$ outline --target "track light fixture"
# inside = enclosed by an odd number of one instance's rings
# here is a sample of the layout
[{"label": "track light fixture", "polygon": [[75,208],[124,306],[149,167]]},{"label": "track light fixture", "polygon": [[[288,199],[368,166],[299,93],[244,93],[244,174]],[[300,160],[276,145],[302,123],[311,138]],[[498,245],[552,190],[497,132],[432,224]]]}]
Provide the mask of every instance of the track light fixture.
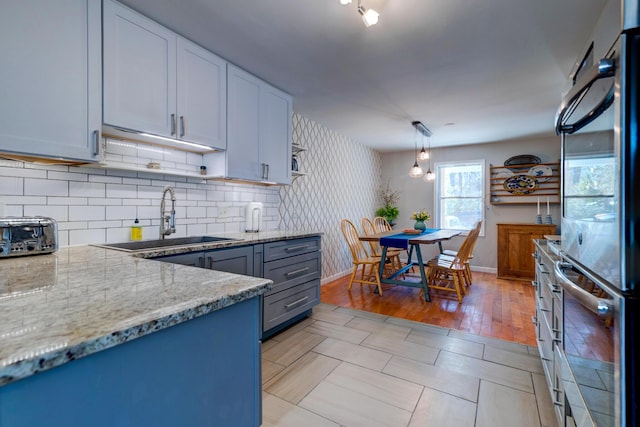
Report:
[{"label": "track light fixture", "polygon": [[[357,9],[359,13],[362,17],[364,24],[368,27],[375,25],[379,19],[379,13],[372,9],[367,9],[363,7],[360,0],[358,0],[358,5]],[[350,4],[353,0],[338,0],[342,5],[346,5]]]}]

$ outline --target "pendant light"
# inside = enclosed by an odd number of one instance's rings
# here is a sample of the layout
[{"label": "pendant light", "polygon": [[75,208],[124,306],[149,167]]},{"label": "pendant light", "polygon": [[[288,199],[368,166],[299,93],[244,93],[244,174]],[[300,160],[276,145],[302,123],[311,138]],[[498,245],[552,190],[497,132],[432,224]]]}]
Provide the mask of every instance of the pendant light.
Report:
[{"label": "pendant light", "polygon": [[430,142],[430,136],[428,139],[428,148],[429,158],[428,156],[429,161],[427,171],[424,175],[423,180],[426,182],[431,182],[435,180],[435,174],[431,171],[430,167],[431,159],[430,153],[431,155]]},{"label": "pendant light", "polygon": [[423,175],[423,171],[421,167],[419,166],[418,161],[417,135],[417,128],[416,128],[414,140],[415,152],[414,163],[412,167],[409,172],[409,176],[412,178],[418,178],[422,176]]},{"label": "pendant light", "polygon": [[424,145],[424,138],[421,138],[422,143],[422,147],[418,156],[418,160],[422,162],[423,161],[428,160],[430,157],[430,152],[425,150]]},{"label": "pendant light", "polygon": [[[372,9],[368,9],[362,6],[361,0],[358,0],[357,10],[359,14],[360,14],[365,25],[368,27],[376,25],[379,19],[379,13]],[[338,0],[341,5],[348,5],[352,3],[352,0]]]}]

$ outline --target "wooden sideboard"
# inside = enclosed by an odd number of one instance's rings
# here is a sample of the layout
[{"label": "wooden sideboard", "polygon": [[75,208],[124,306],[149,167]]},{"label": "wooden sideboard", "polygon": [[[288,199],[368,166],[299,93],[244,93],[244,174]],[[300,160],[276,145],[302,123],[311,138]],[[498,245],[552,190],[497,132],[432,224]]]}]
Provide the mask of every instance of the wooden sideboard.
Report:
[{"label": "wooden sideboard", "polygon": [[556,234],[556,225],[550,224],[502,223],[504,224],[497,224],[498,232],[497,250],[498,268],[497,277],[501,279],[522,280],[532,280],[535,276],[535,264],[532,255],[535,251],[533,240],[542,238],[546,234]]}]

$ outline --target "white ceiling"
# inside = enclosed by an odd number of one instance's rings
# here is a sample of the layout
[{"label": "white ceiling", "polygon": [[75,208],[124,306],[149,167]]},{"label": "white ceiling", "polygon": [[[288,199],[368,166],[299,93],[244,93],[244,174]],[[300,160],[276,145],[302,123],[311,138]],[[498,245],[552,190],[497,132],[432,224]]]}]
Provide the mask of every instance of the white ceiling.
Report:
[{"label": "white ceiling", "polygon": [[357,12],[357,0],[345,7],[334,0],[121,0],[126,4],[293,95],[295,111],[353,140],[381,151],[412,149],[416,138],[410,121],[420,120],[433,132],[431,146],[458,145],[553,134],[553,120],[568,75],[586,43],[588,36],[606,0],[363,0],[363,6],[380,12],[379,24],[366,28]]}]

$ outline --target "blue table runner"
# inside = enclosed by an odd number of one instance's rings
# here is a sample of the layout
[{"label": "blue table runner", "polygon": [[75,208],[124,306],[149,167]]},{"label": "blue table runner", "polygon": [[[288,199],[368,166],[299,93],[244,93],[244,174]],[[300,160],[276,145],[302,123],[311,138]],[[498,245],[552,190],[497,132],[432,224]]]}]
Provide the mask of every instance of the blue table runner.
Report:
[{"label": "blue table runner", "polygon": [[380,238],[380,245],[383,246],[398,248],[403,249],[408,249],[408,241],[417,237],[439,231],[441,229],[425,229],[422,233],[416,234],[400,233]]}]

